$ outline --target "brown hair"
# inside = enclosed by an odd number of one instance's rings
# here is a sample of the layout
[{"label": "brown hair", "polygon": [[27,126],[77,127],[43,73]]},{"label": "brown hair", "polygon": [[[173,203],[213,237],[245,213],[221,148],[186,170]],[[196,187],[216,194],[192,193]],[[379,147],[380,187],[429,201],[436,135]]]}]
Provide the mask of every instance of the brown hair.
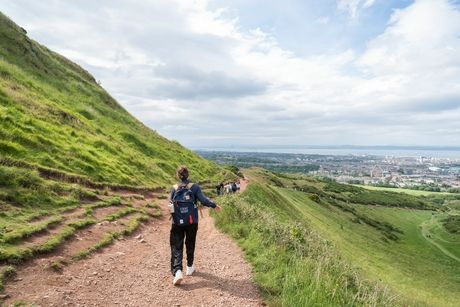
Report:
[{"label": "brown hair", "polygon": [[188,179],[189,175],[189,173],[187,167],[184,165],[182,165],[177,168],[176,173],[177,178],[181,180],[185,180]]}]

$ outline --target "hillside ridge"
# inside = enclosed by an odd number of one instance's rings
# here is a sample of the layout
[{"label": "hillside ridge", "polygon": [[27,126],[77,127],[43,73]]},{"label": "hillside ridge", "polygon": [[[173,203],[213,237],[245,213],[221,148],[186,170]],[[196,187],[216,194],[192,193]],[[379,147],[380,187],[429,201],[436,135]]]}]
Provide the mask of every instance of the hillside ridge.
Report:
[{"label": "hillside ridge", "polygon": [[97,83],[95,79],[83,68],[29,38],[24,30],[0,12],[0,157],[5,157],[72,174],[89,177],[94,181],[130,185],[167,186],[175,181],[174,170],[180,164],[187,164],[195,176],[194,181],[210,180],[216,183],[231,174],[197,155],[177,142],[168,140],[147,127],[131,115]]},{"label": "hillside ridge", "polygon": [[29,38],[24,30],[0,12],[0,300],[8,299],[10,286],[14,286],[29,267],[42,274],[52,272],[51,279],[71,265],[81,265],[79,261],[91,257],[116,241],[129,239],[142,225],[151,230],[163,213],[160,206],[167,198],[166,189],[176,182],[175,173],[177,166],[184,164],[189,167],[193,181],[200,183],[206,192],[220,182],[236,178],[232,172],[204,159],[175,141],[171,141],[147,127],[129,113],[112,97],[107,93],[85,69]]},{"label": "hillside ridge", "polygon": [[245,169],[244,174],[252,181],[244,197],[223,199],[223,212],[216,217],[216,223],[220,229],[230,234],[245,251],[247,258],[254,268],[254,278],[261,288],[267,302],[274,305],[323,306],[457,306],[460,291],[458,281],[460,270],[457,259],[460,255],[460,237],[455,227],[450,228],[445,222],[448,217],[457,216],[456,210],[460,201],[460,194],[419,196],[402,193],[370,190],[346,184],[340,184],[328,178],[314,177],[299,174],[277,173],[259,168]]}]

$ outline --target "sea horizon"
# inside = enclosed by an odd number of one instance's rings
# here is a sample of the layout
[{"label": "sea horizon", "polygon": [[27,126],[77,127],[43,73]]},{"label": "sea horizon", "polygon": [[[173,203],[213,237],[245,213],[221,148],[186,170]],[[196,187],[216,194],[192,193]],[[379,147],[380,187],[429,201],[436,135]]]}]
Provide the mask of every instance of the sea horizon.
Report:
[{"label": "sea horizon", "polygon": [[326,155],[358,155],[381,156],[410,157],[428,157],[439,158],[460,159],[460,146],[434,146],[424,145],[410,146],[388,145],[232,145],[230,146],[211,146],[191,147],[192,150],[197,151],[241,152],[272,153]]}]

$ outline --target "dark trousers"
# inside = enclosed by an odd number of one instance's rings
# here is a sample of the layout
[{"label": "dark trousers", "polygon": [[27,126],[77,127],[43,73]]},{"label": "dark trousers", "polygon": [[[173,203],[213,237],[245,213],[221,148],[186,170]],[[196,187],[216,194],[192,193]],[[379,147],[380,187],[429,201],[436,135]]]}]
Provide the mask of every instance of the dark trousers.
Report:
[{"label": "dark trousers", "polygon": [[183,255],[184,237],[185,239],[186,250],[187,256],[187,266],[193,266],[196,236],[198,228],[198,224],[194,224],[186,226],[178,226],[172,223],[172,227],[170,233],[171,259],[171,271],[173,275],[179,270],[183,270],[183,265],[182,263]]}]

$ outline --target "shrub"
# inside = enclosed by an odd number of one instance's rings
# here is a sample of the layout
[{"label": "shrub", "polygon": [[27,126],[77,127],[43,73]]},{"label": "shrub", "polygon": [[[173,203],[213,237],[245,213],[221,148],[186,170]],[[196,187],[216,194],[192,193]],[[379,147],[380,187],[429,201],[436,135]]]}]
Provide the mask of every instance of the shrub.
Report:
[{"label": "shrub", "polygon": [[43,180],[41,179],[36,171],[14,167],[10,167],[0,166],[0,186],[12,187],[35,188],[39,187],[43,184]]},{"label": "shrub", "polygon": [[446,230],[451,233],[456,233],[460,234],[460,215],[449,215],[443,222],[443,224]]}]

